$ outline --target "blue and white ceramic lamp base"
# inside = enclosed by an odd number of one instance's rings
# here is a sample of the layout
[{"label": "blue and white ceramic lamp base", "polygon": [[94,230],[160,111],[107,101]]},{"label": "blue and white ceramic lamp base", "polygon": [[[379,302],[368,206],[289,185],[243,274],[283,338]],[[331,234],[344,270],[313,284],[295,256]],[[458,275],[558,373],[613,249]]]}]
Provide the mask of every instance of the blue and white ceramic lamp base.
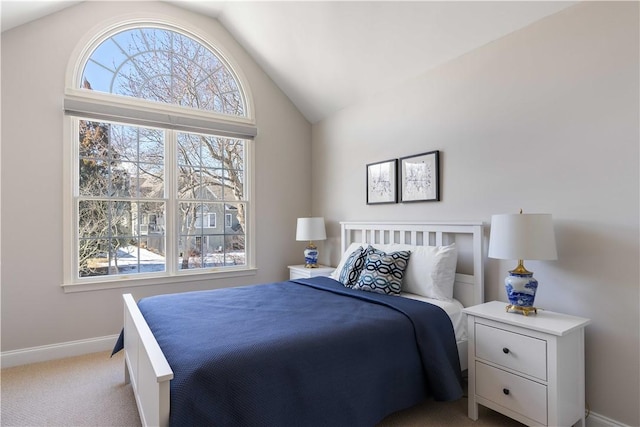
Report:
[{"label": "blue and white ceramic lamp base", "polygon": [[318,251],[316,246],[312,244],[310,244],[310,245],[306,247],[304,252],[305,260],[305,267],[308,268],[317,268],[318,266],[317,262],[318,260]]},{"label": "blue and white ceramic lamp base", "polygon": [[529,272],[525,273],[517,273],[512,271],[505,279],[505,284],[506,292],[510,303],[505,310],[520,312],[525,315],[532,313],[537,313],[537,309],[533,306],[538,285],[537,279],[533,278],[533,273]]}]

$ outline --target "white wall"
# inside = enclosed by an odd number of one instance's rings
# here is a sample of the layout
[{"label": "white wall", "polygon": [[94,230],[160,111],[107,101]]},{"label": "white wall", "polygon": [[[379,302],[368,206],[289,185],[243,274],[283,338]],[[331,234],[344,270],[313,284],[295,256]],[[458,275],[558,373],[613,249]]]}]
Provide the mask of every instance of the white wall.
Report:
[{"label": "white wall", "polygon": [[[85,2],[47,17],[2,33],[2,134],[2,277],[2,352],[118,334],[122,326],[122,293],[131,292],[137,298],[153,294],[282,280],[288,277],[287,264],[299,263],[304,245],[295,241],[296,217],[310,215],[310,154],[311,126],[283,94],[217,21],[159,2]],[[147,11],[187,21],[219,42],[224,51],[229,52],[247,78],[255,103],[258,136],[255,140],[256,186],[255,190],[258,272],[255,276],[180,285],[151,286],[65,294],[62,289],[62,245],[63,145],[73,143],[63,139],[63,99],[65,74],[70,56],[80,39],[103,20],[140,11]]]},{"label": "white wall", "polygon": [[[330,239],[324,243],[324,263],[338,263],[339,220],[360,219],[481,220],[489,224],[491,215],[518,211],[552,213],[554,218],[560,260],[553,262],[526,262],[540,282],[536,305],[542,308],[591,318],[593,322],[586,330],[587,403],[594,412],[629,425],[640,425],[639,272],[639,11],[637,2],[584,2],[487,45],[378,96],[344,110],[313,127],[313,212],[326,217]],[[424,152],[441,150],[442,202],[367,206],[365,196],[365,164]],[[502,281],[515,262],[487,261],[486,298],[506,301]]]}]

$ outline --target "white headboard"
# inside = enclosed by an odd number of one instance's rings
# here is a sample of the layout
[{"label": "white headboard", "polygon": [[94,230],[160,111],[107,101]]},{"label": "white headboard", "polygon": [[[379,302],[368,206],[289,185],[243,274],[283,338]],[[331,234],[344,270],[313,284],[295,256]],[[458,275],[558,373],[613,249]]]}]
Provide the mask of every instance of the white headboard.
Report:
[{"label": "white headboard", "polygon": [[454,287],[454,297],[466,307],[479,304],[484,302],[484,267],[483,222],[381,222],[359,221],[346,221],[341,223],[341,253],[345,252],[349,245],[354,242],[360,243],[383,244],[395,243],[422,246],[441,246],[456,242],[459,254],[466,255],[472,259],[467,260],[459,255],[459,259]]}]

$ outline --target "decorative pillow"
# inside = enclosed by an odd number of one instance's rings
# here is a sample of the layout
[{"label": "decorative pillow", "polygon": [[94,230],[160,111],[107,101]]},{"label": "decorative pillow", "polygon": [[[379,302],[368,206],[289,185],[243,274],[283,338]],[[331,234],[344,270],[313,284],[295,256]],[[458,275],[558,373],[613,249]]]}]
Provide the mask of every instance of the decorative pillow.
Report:
[{"label": "decorative pillow", "polygon": [[350,257],[353,252],[357,250],[364,245],[365,247],[368,246],[366,243],[351,243],[347,250],[342,254],[341,259],[336,268],[329,277],[334,278],[332,279],[339,281],[340,275],[348,258]]},{"label": "decorative pillow", "polygon": [[365,265],[353,289],[373,292],[391,295],[399,295],[402,289],[402,285],[403,277],[411,255],[411,251],[399,251],[391,253],[385,253],[375,249],[366,251],[370,253],[368,253]]},{"label": "decorative pillow", "polygon": [[345,286],[350,288],[355,285],[363,269],[367,258],[367,250],[361,246],[352,252],[346,260],[337,280]]},{"label": "decorative pillow", "polygon": [[416,246],[400,244],[374,245],[377,249],[388,251],[411,250],[411,261],[405,273],[402,290],[411,293],[435,299],[449,301],[453,300],[453,289],[458,255],[457,246],[453,243],[445,246]]}]

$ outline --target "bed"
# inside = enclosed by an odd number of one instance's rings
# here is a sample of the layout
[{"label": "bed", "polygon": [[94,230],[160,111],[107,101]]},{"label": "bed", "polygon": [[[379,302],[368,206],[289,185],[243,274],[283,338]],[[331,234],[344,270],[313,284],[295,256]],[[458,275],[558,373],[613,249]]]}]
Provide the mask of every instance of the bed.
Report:
[{"label": "bed", "polygon": [[[124,295],[125,311],[124,330],[125,380],[131,383],[143,425],[318,425],[373,425],[390,413],[415,405],[428,396],[441,400],[461,398],[460,373],[467,367],[466,333],[453,325],[465,323],[460,307],[483,303],[483,223],[341,222],[341,262],[332,276],[146,298],[136,303],[131,294]],[[338,270],[343,270],[350,248],[371,246],[385,249],[412,246],[415,254],[425,249],[455,246],[457,256],[453,281],[453,299],[433,301],[423,295],[404,292],[399,297],[345,287],[338,279]],[[190,317],[198,319],[195,323],[180,323]]]}]

